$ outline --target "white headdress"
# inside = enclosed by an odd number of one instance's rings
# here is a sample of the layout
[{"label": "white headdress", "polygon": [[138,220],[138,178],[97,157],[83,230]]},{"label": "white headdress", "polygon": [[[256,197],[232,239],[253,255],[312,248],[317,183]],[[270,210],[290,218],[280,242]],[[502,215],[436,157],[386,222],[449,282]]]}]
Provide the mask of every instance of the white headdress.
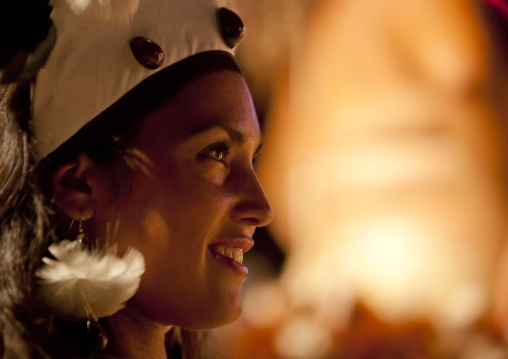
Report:
[{"label": "white headdress", "polygon": [[215,0],[54,0],[51,17],[56,29],[56,43],[46,63],[37,75],[33,92],[33,120],[40,156],[46,156],[75,134],[82,127],[114,104],[128,92],[144,81],[180,62],[200,54],[208,54],[202,63],[217,62],[216,58],[225,58],[242,35],[243,26],[233,13],[220,8]]}]

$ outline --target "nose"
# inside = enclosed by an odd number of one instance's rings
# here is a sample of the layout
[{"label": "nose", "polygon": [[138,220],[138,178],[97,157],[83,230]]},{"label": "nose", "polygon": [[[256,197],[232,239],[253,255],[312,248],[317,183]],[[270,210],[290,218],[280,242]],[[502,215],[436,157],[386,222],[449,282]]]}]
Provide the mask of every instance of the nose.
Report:
[{"label": "nose", "polygon": [[252,169],[238,175],[233,181],[234,190],[236,197],[234,205],[231,214],[233,220],[258,227],[262,227],[268,225],[272,220],[273,216],[271,207],[265,195],[261,185],[254,170]]}]

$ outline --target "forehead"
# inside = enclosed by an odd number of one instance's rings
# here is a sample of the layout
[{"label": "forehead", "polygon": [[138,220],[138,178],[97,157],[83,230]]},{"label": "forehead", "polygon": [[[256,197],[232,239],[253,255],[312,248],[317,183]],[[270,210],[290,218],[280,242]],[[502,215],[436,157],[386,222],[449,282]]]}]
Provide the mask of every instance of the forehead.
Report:
[{"label": "forehead", "polygon": [[243,78],[238,72],[224,70],[203,76],[188,82],[176,96],[148,115],[142,124],[137,137],[141,140],[147,136],[151,136],[154,132],[159,133],[164,132],[168,140],[177,141],[198,132],[214,126],[221,126],[231,128],[241,132],[250,138],[258,139],[260,135],[258,122],[250,94]]}]

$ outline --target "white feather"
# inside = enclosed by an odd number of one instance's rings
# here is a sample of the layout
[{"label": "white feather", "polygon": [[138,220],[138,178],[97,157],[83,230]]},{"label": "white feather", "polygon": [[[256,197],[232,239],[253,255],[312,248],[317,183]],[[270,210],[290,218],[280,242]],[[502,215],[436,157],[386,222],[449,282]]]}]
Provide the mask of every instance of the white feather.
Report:
[{"label": "white feather", "polygon": [[125,302],[133,296],[138,289],[141,277],[145,269],[144,258],[140,252],[131,247],[122,258],[117,257],[114,248],[106,253],[91,252],[83,247],[78,241],[71,241],[65,240],[57,244],[52,244],[48,249],[55,259],[43,258],[44,266],[35,272],[40,279],[40,292],[41,298],[50,311],[56,316],[68,320],[75,320],[105,317],[113,314],[125,306]]}]

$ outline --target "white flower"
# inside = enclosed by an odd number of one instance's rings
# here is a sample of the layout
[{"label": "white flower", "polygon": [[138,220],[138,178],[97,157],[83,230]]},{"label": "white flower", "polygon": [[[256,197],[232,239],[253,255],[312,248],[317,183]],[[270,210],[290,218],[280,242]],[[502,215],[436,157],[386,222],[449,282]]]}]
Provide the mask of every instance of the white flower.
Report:
[{"label": "white flower", "polygon": [[65,240],[57,244],[53,244],[49,247],[49,251],[56,259],[43,258],[44,266],[35,272],[40,279],[40,295],[46,306],[57,317],[68,320],[94,319],[111,315],[124,307],[126,301],[132,297],[136,292],[145,269],[144,258],[140,252],[131,247],[122,258],[117,257],[114,248],[106,253],[92,252],[84,248],[80,242]]}]

